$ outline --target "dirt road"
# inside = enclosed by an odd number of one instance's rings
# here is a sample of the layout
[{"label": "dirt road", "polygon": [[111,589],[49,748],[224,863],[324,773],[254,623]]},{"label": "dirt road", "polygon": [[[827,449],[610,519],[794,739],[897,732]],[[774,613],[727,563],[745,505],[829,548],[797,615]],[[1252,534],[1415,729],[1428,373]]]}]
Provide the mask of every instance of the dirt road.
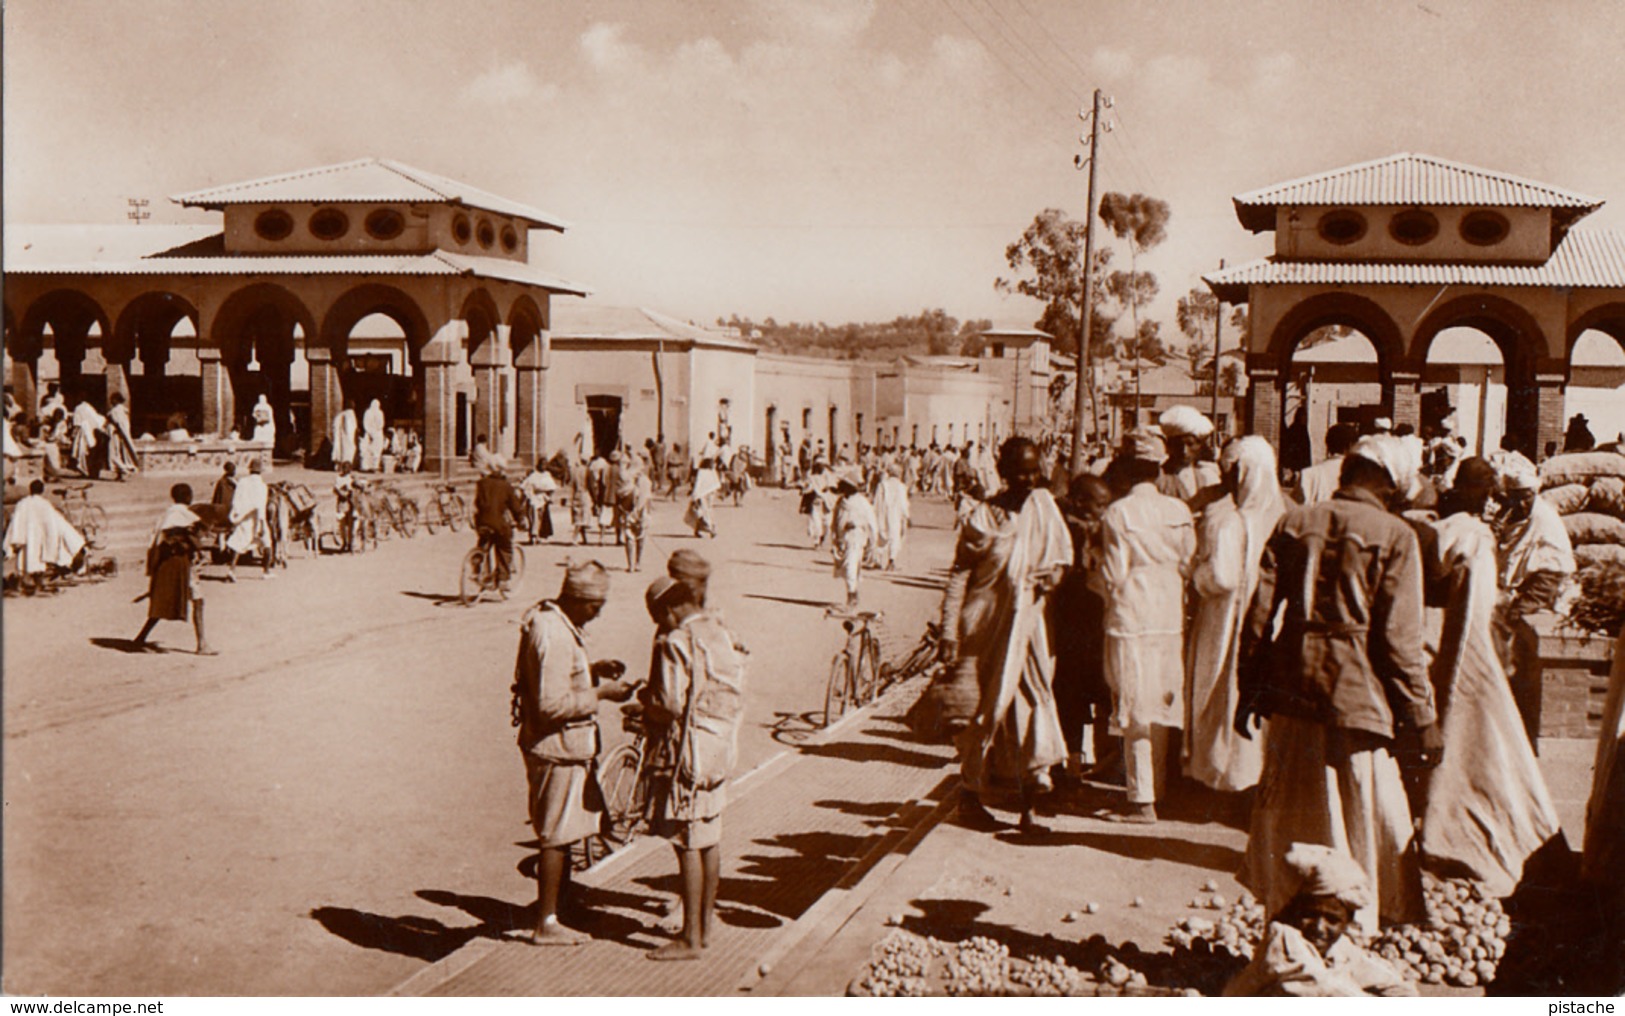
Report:
[{"label": "dirt road", "polygon": [[[458,560],[473,538],[466,532],[392,542],[369,555],[300,560],[269,582],[245,568],[236,584],[206,581],[210,638],[222,655],[193,657],[190,629],[170,621],[157,629],[164,656],[123,652],[144,616],[136,574],[48,598],[9,600],[5,608],[4,989],[14,994],[366,994],[382,991],[465,942],[479,915],[530,903],[522,775],[507,708],[518,620],[526,604],[556,591],[565,557],[590,554],[619,570],[619,548],[532,547],[524,586],[510,603],[452,606]],[[650,629],[640,595],[672,549],[694,546],[714,562],[713,599],[753,651],[742,766],[753,767],[781,750],[773,726],[820,707],[828,663],[841,634],[821,609],[841,594],[827,560],[810,553],[793,498],[758,490],[744,509],[720,509],[721,538],[700,543],[680,532],[679,508],[660,501],[643,575],[614,574],[609,608],[588,630],[594,656],[623,658],[635,673],[646,667]],[[885,609],[893,642],[911,642],[932,610],[950,549],[949,510],[933,502],[920,506],[903,573],[866,579],[865,605]],[[620,736],[607,707],[604,727],[611,744]]]}]

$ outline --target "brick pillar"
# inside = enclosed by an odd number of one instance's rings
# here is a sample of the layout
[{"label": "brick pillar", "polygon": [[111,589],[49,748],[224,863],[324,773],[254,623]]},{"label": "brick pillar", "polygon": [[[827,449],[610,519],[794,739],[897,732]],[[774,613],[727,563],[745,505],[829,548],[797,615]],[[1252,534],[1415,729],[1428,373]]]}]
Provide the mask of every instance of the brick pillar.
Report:
[{"label": "brick pillar", "polygon": [[201,361],[202,388],[203,433],[223,436],[230,433],[235,417],[234,393],[228,369],[221,359],[219,349],[199,348],[199,357]]},{"label": "brick pillar", "polygon": [[1419,373],[1404,371],[1394,371],[1391,377],[1391,395],[1392,416],[1395,427],[1408,423],[1415,431],[1420,432],[1421,418],[1421,394],[1420,390],[1421,378]]},{"label": "brick pillar", "polygon": [[313,454],[319,450],[324,442],[330,440],[332,435],[332,420],[342,408],[342,395],[338,370],[331,361],[331,352],[325,349],[307,349],[306,353],[309,370],[310,416],[308,440],[308,450]]},{"label": "brick pillar", "polygon": [[455,461],[455,419],[456,403],[453,370],[459,353],[454,344],[432,342],[424,348],[420,362],[424,375],[424,471],[443,472]]},{"label": "brick pillar", "polygon": [[1279,448],[1281,436],[1282,396],[1278,370],[1273,368],[1251,367],[1249,371],[1250,382],[1248,403],[1249,409],[1248,431],[1252,434],[1264,437],[1270,444]]},{"label": "brick pillar", "polygon": [[15,399],[29,417],[37,417],[39,409],[39,397],[37,377],[38,371],[38,353],[26,357],[21,349],[13,351],[10,381]]},{"label": "brick pillar", "polygon": [[487,436],[489,447],[496,453],[501,447],[501,388],[499,376],[500,368],[494,365],[475,365],[473,369],[475,388],[474,423],[470,437],[471,443],[482,435]]},{"label": "brick pillar", "polygon": [[1524,449],[1528,456],[1539,462],[1548,443],[1554,442],[1561,450],[1566,430],[1565,409],[1565,377],[1564,373],[1542,370],[1536,374],[1536,410],[1537,420],[1535,440],[1531,446]]},{"label": "brick pillar", "polygon": [[546,372],[540,368],[521,366],[516,368],[517,383],[516,392],[516,430],[515,457],[522,464],[529,465],[546,455]]},{"label": "brick pillar", "polygon": [[114,393],[122,394],[132,413],[135,407],[131,404],[131,391],[128,379],[128,362],[122,363],[109,362],[105,366],[107,405],[111,407],[111,398]]}]

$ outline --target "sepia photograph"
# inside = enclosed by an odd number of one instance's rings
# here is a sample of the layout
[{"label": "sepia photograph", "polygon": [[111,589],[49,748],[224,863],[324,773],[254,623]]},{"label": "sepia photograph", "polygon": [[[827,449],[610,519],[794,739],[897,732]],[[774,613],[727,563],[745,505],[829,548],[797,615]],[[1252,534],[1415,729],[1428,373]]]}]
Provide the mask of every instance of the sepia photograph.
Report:
[{"label": "sepia photograph", "polygon": [[1552,1013],[1609,1013],[1625,991],[1625,67],[1625,4],[1584,0],[6,0],[0,10],[5,428],[0,766],[0,989],[11,1012],[157,1014],[338,998],[378,1011],[536,997],[1140,997],[1161,1008],[1247,997],[1426,997]]}]

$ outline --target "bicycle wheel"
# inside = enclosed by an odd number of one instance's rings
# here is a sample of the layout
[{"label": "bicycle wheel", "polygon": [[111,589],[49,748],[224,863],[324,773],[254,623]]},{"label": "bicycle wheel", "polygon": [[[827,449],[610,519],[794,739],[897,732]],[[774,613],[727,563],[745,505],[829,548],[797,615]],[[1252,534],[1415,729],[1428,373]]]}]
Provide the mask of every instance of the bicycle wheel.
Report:
[{"label": "bicycle wheel", "polygon": [[422,513],[422,523],[429,534],[434,536],[438,525],[443,524],[443,514],[437,499],[428,502]]},{"label": "bicycle wheel", "polygon": [[880,682],[879,644],[872,632],[866,631],[862,640],[854,676],[854,697],[857,705],[865,705],[875,700],[881,687]]},{"label": "bicycle wheel", "polygon": [[642,754],[636,742],[622,745],[611,752],[599,770],[599,780],[605,802],[606,820],[604,827],[606,838],[617,845],[625,844],[633,838],[644,817],[646,798],[646,786],[641,778]]},{"label": "bicycle wheel", "polygon": [[98,544],[98,536],[107,527],[107,516],[105,511],[100,505],[86,504],[81,512],[79,529],[88,543],[94,546]]},{"label": "bicycle wheel", "polygon": [[511,564],[508,585],[510,589],[517,588],[522,580],[526,570],[526,559],[523,548],[516,544],[511,547]]},{"label": "bicycle wheel", "polygon": [[471,605],[480,598],[484,590],[484,552],[482,548],[476,547],[468,552],[462,559],[459,583],[459,597],[464,606]]},{"label": "bicycle wheel", "polygon": [[459,532],[464,524],[468,521],[468,510],[466,504],[460,495],[451,494],[447,522],[452,532]]},{"label": "bicycle wheel", "polygon": [[852,687],[851,658],[849,652],[844,649],[833,658],[826,693],[824,716],[824,727],[829,727],[843,715],[852,702]]},{"label": "bicycle wheel", "polygon": [[398,525],[404,537],[410,538],[414,537],[419,523],[419,507],[415,501],[405,500],[400,504]]}]

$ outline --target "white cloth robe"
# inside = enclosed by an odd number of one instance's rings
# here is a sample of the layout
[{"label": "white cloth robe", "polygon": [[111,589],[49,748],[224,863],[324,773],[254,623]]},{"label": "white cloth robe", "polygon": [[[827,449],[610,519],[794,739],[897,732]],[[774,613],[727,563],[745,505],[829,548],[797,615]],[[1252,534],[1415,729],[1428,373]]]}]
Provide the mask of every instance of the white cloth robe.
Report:
[{"label": "white cloth robe", "polygon": [[227,539],[227,547],[235,553],[242,553],[252,548],[264,549],[268,546],[266,516],[268,508],[268,488],[261,475],[251,472],[239,478],[233,493],[229,519],[234,527]]},{"label": "white cloth robe", "polygon": [[333,462],[336,464],[341,462],[355,464],[357,452],[357,419],[353,410],[345,409],[334,417],[332,429]]},{"label": "white cloth robe", "polygon": [[42,495],[28,495],[15,504],[4,538],[5,555],[18,554],[18,566],[25,574],[34,575],[43,573],[48,565],[69,568],[77,555],[86,546],[86,541],[51,502]]},{"label": "white cloth robe", "polygon": [[1184,585],[1195,555],[1196,539],[1192,514],[1183,502],[1160,494],[1152,483],[1139,483],[1125,497],[1108,506],[1102,516],[1102,575],[1106,589],[1105,642],[1105,676],[1114,696],[1113,723],[1121,730],[1153,724],[1177,729],[1184,727]]},{"label": "white cloth robe", "polygon": [[910,517],[910,500],[905,483],[893,475],[887,473],[877,486],[874,507],[878,523],[876,559],[879,567],[890,567],[900,558]]}]

